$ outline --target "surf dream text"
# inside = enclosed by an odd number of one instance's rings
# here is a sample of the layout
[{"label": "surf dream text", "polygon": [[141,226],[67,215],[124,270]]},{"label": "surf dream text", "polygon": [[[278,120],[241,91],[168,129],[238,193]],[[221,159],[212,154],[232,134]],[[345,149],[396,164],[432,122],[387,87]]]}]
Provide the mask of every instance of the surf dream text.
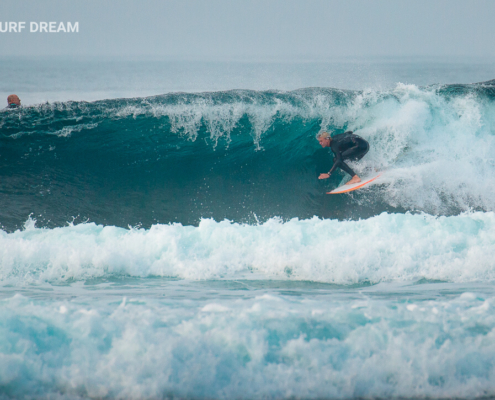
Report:
[{"label": "surf dream text", "polygon": [[[79,33],[79,22],[29,22],[29,25],[24,21],[20,22],[0,22],[0,33],[21,33],[25,30],[31,33]],[[26,29],[29,27],[29,30]]]}]

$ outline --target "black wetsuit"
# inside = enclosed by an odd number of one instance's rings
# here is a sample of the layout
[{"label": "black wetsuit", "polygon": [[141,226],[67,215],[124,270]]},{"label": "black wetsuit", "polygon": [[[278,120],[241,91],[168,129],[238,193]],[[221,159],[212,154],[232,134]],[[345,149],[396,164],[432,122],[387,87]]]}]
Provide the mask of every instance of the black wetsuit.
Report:
[{"label": "black wetsuit", "polygon": [[361,159],[369,151],[369,143],[365,140],[349,131],[344,133],[336,135],[331,139],[330,147],[334,154],[335,154],[334,163],[332,167],[328,173],[331,175],[335,170],[336,168],[340,168],[352,176],[356,175],[354,171],[343,161],[346,160],[356,161]]}]

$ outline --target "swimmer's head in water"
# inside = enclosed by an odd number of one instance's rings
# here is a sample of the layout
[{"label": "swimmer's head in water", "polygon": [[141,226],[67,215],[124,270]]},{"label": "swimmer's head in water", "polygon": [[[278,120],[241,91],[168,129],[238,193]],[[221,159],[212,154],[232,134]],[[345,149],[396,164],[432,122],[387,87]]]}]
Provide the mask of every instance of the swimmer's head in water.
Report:
[{"label": "swimmer's head in water", "polygon": [[330,146],[331,138],[330,133],[326,131],[322,130],[316,136],[316,138],[322,147],[328,147]]},{"label": "swimmer's head in water", "polygon": [[9,95],[7,100],[9,108],[10,107],[17,107],[21,105],[21,104],[20,100],[18,96],[14,94],[10,95]]}]

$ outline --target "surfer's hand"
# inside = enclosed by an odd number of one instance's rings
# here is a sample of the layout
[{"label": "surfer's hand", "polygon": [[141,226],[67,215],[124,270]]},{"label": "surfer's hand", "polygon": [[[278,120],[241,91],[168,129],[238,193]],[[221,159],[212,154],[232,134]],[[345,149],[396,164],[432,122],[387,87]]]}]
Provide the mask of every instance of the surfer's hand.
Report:
[{"label": "surfer's hand", "polygon": [[323,173],[319,175],[318,179],[326,179],[330,177],[330,175],[325,173]]}]

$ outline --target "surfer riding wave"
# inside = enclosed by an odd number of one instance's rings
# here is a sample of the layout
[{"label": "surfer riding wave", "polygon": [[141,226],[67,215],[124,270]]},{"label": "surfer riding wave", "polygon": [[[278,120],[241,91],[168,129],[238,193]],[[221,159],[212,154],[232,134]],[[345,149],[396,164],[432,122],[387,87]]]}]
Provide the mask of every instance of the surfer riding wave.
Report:
[{"label": "surfer riding wave", "polygon": [[339,168],[351,175],[351,180],[345,184],[352,184],[361,182],[360,178],[345,162],[346,160],[353,161],[361,160],[369,150],[369,143],[365,140],[349,131],[331,137],[329,133],[325,131],[320,131],[316,137],[319,143],[324,148],[329,146],[335,156],[332,168],[326,173],[321,173],[317,179],[327,179],[338,168]]}]

